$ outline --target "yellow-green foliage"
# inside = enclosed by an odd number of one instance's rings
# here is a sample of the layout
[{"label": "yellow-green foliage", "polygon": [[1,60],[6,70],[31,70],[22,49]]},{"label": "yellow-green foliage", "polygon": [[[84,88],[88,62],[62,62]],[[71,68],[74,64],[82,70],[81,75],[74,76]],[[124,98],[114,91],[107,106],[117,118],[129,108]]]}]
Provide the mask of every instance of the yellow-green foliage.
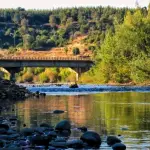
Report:
[{"label": "yellow-green foliage", "polygon": [[33,78],[33,74],[29,72],[25,72],[27,73],[23,74],[22,79],[23,81],[28,82],[32,82]]},{"label": "yellow-green foliage", "polygon": [[46,73],[45,72],[41,72],[43,73],[39,74],[39,82],[44,83],[50,82],[49,81],[49,79]]},{"label": "yellow-green foliage", "polygon": [[115,27],[115,33],[108,29],[105,39],[103,43],[99,49],[96,53],[96,67],[93,68],[92,75],[90,70],[87,76],[84,78],[91,78],[88,76],[92,76],[93,80],[97,80],[97,82],[106,83],[110,82],[125,83],[133,82],[135,83],[139,83],[143,82],[150,81],[150,58],[149,60],[150,52],[150,33],[149,35],[150,27],[150,10],[149,8],[148,12],[143,12],[143,10],[139,8],[132,14],[128,12],[124,20],[123,24],[117,24]]}]

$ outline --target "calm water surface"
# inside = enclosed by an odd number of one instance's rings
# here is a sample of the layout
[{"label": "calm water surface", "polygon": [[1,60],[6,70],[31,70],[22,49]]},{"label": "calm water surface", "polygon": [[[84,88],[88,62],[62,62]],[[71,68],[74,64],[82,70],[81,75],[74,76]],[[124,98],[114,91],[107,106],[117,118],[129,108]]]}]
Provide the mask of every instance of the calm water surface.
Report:
[{"label": "calm water surface", "polygon": [[[101,149],[110,149],[105,142],[106,135],[122,135],[121,138],[127,147],[127,150],[150,150],[150,92],[145,93],[135,92],[111,92],[109,93],[103,93],[84,95],[79,95],[69,96],[71,95],[64,96],[54,95],[50,96],[46,96],[45,98],[36,99],[34,98],[19,102],[12,106],[15,108],[15,114],[19,117],[20,123],[20,127],[21,129],[24,122],[29,127],[34,127],[44,122],[50,123],[50,124],[55,126],[57,123],[63,119],[67,119],[71,121],[72,127],[72,133],[71,138],[75,137],[78,138],[80,137],[81,133],[74,128],[82,126],[87,126],[89,130],[93,130],[99,133],[102,137],[103,141]],[[50,112],[57,109],[64,110],[65,113],[57,115]],[[11,113],[10,111],[5,113]]]}]

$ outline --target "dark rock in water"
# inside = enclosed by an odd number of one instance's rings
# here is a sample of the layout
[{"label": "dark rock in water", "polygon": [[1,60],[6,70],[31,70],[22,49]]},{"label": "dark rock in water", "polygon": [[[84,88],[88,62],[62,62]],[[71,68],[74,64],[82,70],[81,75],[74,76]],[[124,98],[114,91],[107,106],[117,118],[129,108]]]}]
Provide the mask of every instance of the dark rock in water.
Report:
[{"label": "dark rock in water", "polygon": [[124,144],[120,143],[117,143],[113,145],[112,148],[114,150],[126,150],[126,146]]},{"label": "dark rock in water", "polygon": [[40,93],[40,96],[45,97],[46,95],[46,93]]},{"label": "dark rock in water", "polygon": [[0,140],[8,140],[8,135],[0,135]]},{"label": "dark rock in water", "polygon": [[62,137],[57,137],[55,140],[55,142],[66,142],[66,139]]},{"label": "dark rock in water", "polygon": [[117,143],[121,143],[121,140],[119,139],[115,136],[108,136],[107,139],[107,143],[110,147],[111,146]]},{"label": "dark rock in water", "polygon": [[80,139],[85,143],[89,144],[87,145],[90,146],[92,148],[99,148],[101,144],[101,139],[98,133],[92,131],[88,131],[86,132],[82,135]]},{"label": "dark rock in water", "polygon": [[73,84],[72,84],[68,87],[71,88],[78,88],[78,87],[77,83]]},{"label": "dark rock in water", "polygon": [[7,135],[14,134],[18,133],[17,132],[11,129],[10,128],[7,132]]},{"label": "dark rock in water", "polygon": [[54,147],[60,148],[64,148],[62,149],[67,148],[67,146],[66,142],[59,142],[54,141],[50,142],[50,145]]},{"label": "dark rock in water", "polygon": [[8,135],[8,140],[15,140],[16,139],[21,135],[17,133],[15,134]]},{"label": "dark rock in water", "polygon": [[58,136],[63,137],[69,137],[71,134],[71,130],[62,130],[57,132]]},{"label": "dark rock in water", "polygon": [[83,127],[85,126],[77,128],[78,129],[82,132],[85,133],[87,131],[87,127]]},{"label": "dark rock in water", "polygon": [[11,116],[9,119],[9,121],[17,121],[17,116]]},{"label": "dark rock in water", "polygon": [[67,146],[70,148],[79,149],[83,148],[83,142],[80,140],[77,139],[73,140],[67,141]]},{"label": "dark rock in water", "polygon": [[4,140],[0,140],[0,148],[3,148],[5,146],[6,142]]},{"label": "dark rock in water", "polygon": [[52,146],[50,146],[49,145],[48,150],[56,150],[56,148]]},{"label": "dark rock in water", "polygon": [[26,128],[22,129],[21,133],[25,136],[31,136],[34,132],[34,130],[30,128]]},{"label": "dark rock in water", "polygon": [[35,146],[34,149],[37,150],[45,150],[47,148],[44,146]]},{"label": "dark rock in water", "polygon": [[7,134],[7,130],[4,128],[0,128],[0,134]]},{"label": "dark rock in water", "polygon": [[68,120],[64,120],[62,121],[61,121],[56,125],[55,130],[70,130],[71,129],[71,125],[69,121]]},{"label": "dark rock in water", "polygon": [[40,127],[44,127],[51,128],[51,126],[50,125],[46,123],[42,123],[41,125],[40,123]]},{"label": "dark rock in water", "polygon": [[56,114],[60,114],[65,112],[62,110],[54,110],[53,113]]},{"label": "dark rock in water", "polygon": [[47,136],[53,138],[51,139],[55,139],[57,137],[57,133],[55,131],[51,131],[46,134]]},{"label": "dark rock in water", "polygon": [[6,124],[0,124],[0,128],[2,129],[3,128],[8,131],[9,130],[9,126]]},{"label": "dark rock in water", "polygon": [[47,136],[41,135],[33,135],[31,139],[32,146],[33,145],[39,145],[40,146],[41,145],[48,146],[50,141],[49,137],[48,139]]}]

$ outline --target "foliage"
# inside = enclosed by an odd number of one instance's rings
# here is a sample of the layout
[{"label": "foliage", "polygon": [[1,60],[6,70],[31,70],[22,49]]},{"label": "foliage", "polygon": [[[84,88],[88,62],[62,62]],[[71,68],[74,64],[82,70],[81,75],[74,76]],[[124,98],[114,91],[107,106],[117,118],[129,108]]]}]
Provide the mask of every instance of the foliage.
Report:
[{"label": "foliage", "polygon": [[77,55],[80,54],[80,51],[78,47],[74,47],[72,51],[73,53],[73,55]]},{"label": "foliage", "polygon": [[45,83],[49,81],[49,79],[45,72],[41,72],[43,73],[39,74],[39,80],[41,83]]},{"label": "foliage", "polygon": [[[146,16],[144,11],[144,14],[142,10],[143,9],[138,8],[133,14],[131,12],[127,12],[127,13],[124,19],[124,22],[115,26],[115,32],[112,32],[112,30],[108,30],[106,34],[106,37],[103,43],[97,52],[96,59],[96,67],[94,67],[92,72],[93,80],[98,77],[97,81],[105,83],[111,82],[124,83],[130,83],[128,82],[138,83],[145,82],[150,80],[150,69],[149,65],[150,63],[149,59],[150,55],[150,33],[149,35],[150,27],[150,21],[149,16],[150,8],[148,11]],[[90,77],[90,72],[88,74]]]},{"label": "foliage", "polygon": [[[74,8],[66,8],[64,9],[60,8],[52,10],[25,10],[24,8],[10,9],[0,9],[0,29],[1,27],[0,33],[1,45],[0,43],[1,48],[6,49],[12,46],[15,47],[19,46],[25,49],[45,49],[50,48],[56,46],[64,46],[69,40],[74,38],[82,34],[89,34],[89,40],[97,42],[102,33],[102,37],[106,30],[111,28],[113,31],[114,27],[113,22],[122,22],[123,18],[125,14],[128,9],[126,8],[118,8],[104,7],[88,7],[82,8],[84,7]],[[135,10],[130,9],[131,12]],[[95,31],[97,32],[95,35]]]}]

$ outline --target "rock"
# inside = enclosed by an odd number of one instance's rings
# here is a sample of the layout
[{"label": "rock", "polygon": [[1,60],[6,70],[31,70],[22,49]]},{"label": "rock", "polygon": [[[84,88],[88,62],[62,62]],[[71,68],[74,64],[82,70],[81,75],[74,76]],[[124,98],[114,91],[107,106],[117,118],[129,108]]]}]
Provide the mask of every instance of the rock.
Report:
[{"label": "rock", "polygon": [[25,136],[29,136],[33,135],[34,131],[33,129],[29,128],[25,128],[23,129],[22,129],[21,133]]},{"label": "rock", "polygon": [[51,139],[55,139],[57,137],[57,133],[55,131],[51,131],[46,134],[47,136],[53,138]]},{"label": "rock", "polygon": [[76,139],[74,140],[67,141],[67,146],[70,148],[79,149],[83,148],[83,141]]},{"label": "rock", "polygon": [[108,136],[107,139],[107,143],[110,147],[111,146],[117,143],[121,143],[121,140],[119,139],[115,136]]},{"label": "rock", "polygon": [[40,123],[40,127],[44,127],[51,128],[51,126],[50,125],[46,123],[42,123],[41,125]]},{"label": "rock", "polygon": [[90,146],[92,148],[99,148],[101,144],[101,139],[98,133],[97,133],[93,131],[88,131],[86,132],[82,135],[80,139],[85,143],[89,144],[87,145]]},{"label": "rock", "polygon": [[67,148],[67,146],[66,142],[59,142],[54,141],[50,142],[50,145],[54,147],[60,148],[64,148],[62,149]]},{"label": "rock", "polygon": [[47,136],[41,135],[33,135],[31,139],[32,146],[33,145],[37,145],[42,146],[40,145],[48,146],[51,139],[50,140]]},{"label": "rock", "polygon": [[54,110],[53,113],[56,114],[60,114],[65,112],[62,110]]},{"label": "rock", "polygon": [[4,140],[0,140],[0,148],[6,147],[5,146],[6,142]]},{"label": "rock", "polygon": [[82,132],[85,133],[87,131],[87,127],[83,127],[85,126],[77,128],[78,129]]},{"label": "rock", "polygon": [[7,134],[7,130],[4,128],[0,128],[0,134]]},{"label": "rock", "polygon": [[73,84],[72,84],[68,87],[71,88],[78,88],[78,87],[77,83]]},{"label": "rock", "polygon": [[63,137],[69,137],[71,134],[71,130],[60,130],[62,131],[58,131],[57,134],[58,136]]},{"label": "rock", "polygon": [[6,124],[0,124],[0,129],[4,129],[8,131],[9,130],[9,126]]},{"label": "rock", "polygon": [[117,143],[113,145],[112,148],[114,150],[126,150],[126,146],[124,144],[120,143]]},{"label": "rock", "polygon": [[69,121],[68,120],[65,120],[61,121],[56,125],[55,130],[59,130],[57,131],[62,130],[70,130],[71,129],[71,125]]}]

